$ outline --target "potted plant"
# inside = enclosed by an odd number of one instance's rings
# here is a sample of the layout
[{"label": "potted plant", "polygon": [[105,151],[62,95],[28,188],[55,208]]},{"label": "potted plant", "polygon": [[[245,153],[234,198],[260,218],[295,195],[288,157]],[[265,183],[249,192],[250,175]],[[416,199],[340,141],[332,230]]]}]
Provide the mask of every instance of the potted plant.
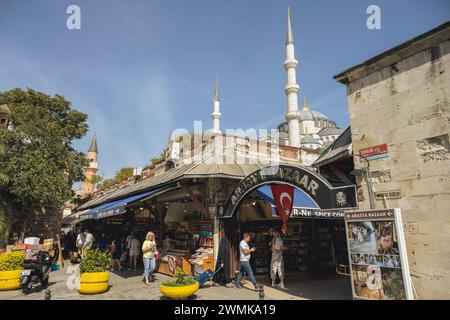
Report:
[{"label": "potted plant", "polygon": [[172,279],[162,282],[160,286],[160,290],[163,295],[175,299],[180,299],[187,298],[194,294],[199,288],[199,284],[191,275],[186,273],[180,268],[178,268],[175,273]]},{"label": "potted plant", "polygon": [[17,252],[4,253],[0,254],[0,290],[14,290],[20,288],[20,275],[22,270],[25,257],[24,253],[21,251],[15,251]]},{"label": "potted plant", "polygon": [[79,292],[83,294],[95,294],[102,293],[108,290],[109,286],[109,273],[108,271],[111,267],[112,261],[111,256],[108,252],[104,252],[97,250],[89,250],[85,257],[83,259],[80,264],[80,274],[81,272]]}]

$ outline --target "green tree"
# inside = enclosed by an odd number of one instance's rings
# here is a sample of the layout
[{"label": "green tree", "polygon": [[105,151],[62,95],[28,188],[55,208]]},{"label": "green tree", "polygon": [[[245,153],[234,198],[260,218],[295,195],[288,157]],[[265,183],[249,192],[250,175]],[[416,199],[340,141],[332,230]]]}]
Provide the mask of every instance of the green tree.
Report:
[{"label": "green tree", "polygon": [[159,156],[151,158],[150,162],[153,164],[156,164],[161,162],[165,160],[165,153],[166,152],[162,151]]},{"label": "green tree", "polygon": [[75,150],[72,145],[73,141],[82,137],[86,134],[88,127],[86,123],[87,115],[73,109],[70,102],[60,95],[51,96],[31,89],[23,90],[18,88],[0,93],[0,105],[7,105],[10,112],[10,124],[9,128],[0,129],[0,144],[2,148],[0,155],[1,180],[8,178],[2,189],[3,197],[22,207],[22,213],[28,212],[28,217],[32,216],[32,211],[27,209],[49,206],[58,208],[73,197],[72,184],[83,179],[84,175],[83,169],[88,163],[84,154]]},{"label": "green tree", "polygon": [[133,170],[135,170],[131,167],[124,167],[117,171],[114,179],[115,183],[118,183],[122,181],[126,180],[132,176],[133,176]]},{"label": "green tree", "polygon": [[93,184],[94,185],[99,184],[103,181],[103,177],[99,175],[93,175],[89,180],[89,182]]},{"label": "green tree", "polygon": [[[5,242],[8,240],[10,234],[10,230],[15,221],[14,217],[8,207],[8,202],[4,195],[5,189],[9,180],[7,175],[3,168],[4,167],[0,167],[0,247],[3,247]],[[0,140],[0,158],[5,152],[5,147]]]},{"label": "green tree", "polygon": [[105,189],[110,187],[115,184],[114,178],[110,178],[112,179],[108,179],[102,180],[104,181],[100,183],[98,187],[99,190]]},{"label": "green tree", "polygon": [[133,171],[135,170],[131,167],[124,167],[119,170],[116,173],[115,177],[113,178],[102,180],[104,181],[99,184],[98,189],[100,190],[108,188],[125,180],[126,180],[132,176],[133,176]]}]

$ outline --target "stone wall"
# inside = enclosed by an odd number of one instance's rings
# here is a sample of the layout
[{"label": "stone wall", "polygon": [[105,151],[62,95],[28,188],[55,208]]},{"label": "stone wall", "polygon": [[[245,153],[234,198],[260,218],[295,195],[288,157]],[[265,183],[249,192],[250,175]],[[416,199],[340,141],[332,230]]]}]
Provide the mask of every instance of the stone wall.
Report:
[{"label": "stone wall", "polygon": [[[377,208],[390,207],[400,207],[402,211],[409,261],[414,285],[420,299],[450,299],[450,293],[450,103],[450,40],[428,49],[348,84],[347,91],[354,153],[358,153],[361,149],[385,143],[388,145],[389,157],[370,161],[374,191],[401,190],[402,198],[383,201],[377,201]],[[365,181],[358,179],[363,193],[363,199],[360,203],[360,208],[370,208]],[[355,166],[360,169],[364,164],[355,157]]]}]

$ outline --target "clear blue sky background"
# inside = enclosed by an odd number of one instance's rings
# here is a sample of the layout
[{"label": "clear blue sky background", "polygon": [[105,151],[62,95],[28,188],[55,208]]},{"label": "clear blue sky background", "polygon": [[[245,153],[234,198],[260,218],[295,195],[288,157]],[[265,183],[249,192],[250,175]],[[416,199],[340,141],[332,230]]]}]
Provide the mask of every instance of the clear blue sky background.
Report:
[{"label": "clear blue sky background", "polygon": [[[144,0],[140,1],[96,0],[79,1],[51,0],[46,1],[0,0],[0,90],[29,87],[51,94],[61,94],[73,103],[73,107],[88,114],[90,129],[96,129],[98,137],[100,173],[111,176],[122,166],[142,166],[160,152],[167,141],[170,129],[181,128],[193,130],[193,120],[204,120],[205,128],[210,126],[215,74],[220,76],[222,128],[273,128],[282,121],[286,110],[286,99],[284,95],[285,73],[283,68],[287,7],[291,5],[297,59],[299,60],[298,79],[301,88],[300,101],[306,96],[313,108],[327,115],[343,127],[349,124],[345,87],[331,79],[333,75],[426,31],[450,19],[450,0],[347,1],[251,0]],[[370,3],[380,5],[382,14],[382,30],[371,31],[366,28],[367,8]],[[74,3],[81,7],[82,30],[66,29],[66,7]],[[75,147],[86,152],[92,137],[92,131],[83,139],[76,142]]]}]

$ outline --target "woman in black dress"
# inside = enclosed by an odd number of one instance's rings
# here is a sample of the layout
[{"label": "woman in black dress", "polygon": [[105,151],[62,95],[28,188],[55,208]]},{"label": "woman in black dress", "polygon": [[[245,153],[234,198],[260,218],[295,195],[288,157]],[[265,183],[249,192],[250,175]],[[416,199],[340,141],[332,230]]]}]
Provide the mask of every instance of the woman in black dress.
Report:
[{"label": "woman in black dress", "polygon": [[221,285],[225,285],[227,287],[232,287],[230,275],[230,245],[229,241],[227,237],[223,237],[221,240],[218,253],[217,259],[216,270],[216,274],[214,275],[213,282]]},{"label": "woman in black dress", "polygon": [[114,271],[114,267],[117,265],[120,272],[122,268],[121,269],[120,257],[122,252],[122,248],[121,243],[120,241],[113,240],[110,246],[110,251],[112,255],[112,266],[111,271]]}]

